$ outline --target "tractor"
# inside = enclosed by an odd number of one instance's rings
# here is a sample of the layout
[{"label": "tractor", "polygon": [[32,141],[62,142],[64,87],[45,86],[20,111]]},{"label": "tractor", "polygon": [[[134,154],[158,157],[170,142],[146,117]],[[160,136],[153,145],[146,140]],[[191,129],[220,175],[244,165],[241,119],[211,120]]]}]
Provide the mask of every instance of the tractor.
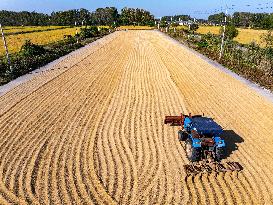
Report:
[{"label": "tractor", "polygon": [[185,149],[186,155],[191,164],[183,165],[187,175],[197,174],[207,172],[211,173],[216,172],[241,171],[242,169],[241,165],[237,162],[231,162],[221,163],[221,161],[226,155],[226,145],[225,141],[221,137],[223,130],[221,126],[215,122],[212,118],[206,117],[204,115],[198,115],[192,116],[191,114],[187,115],[182,114],[179,116],[166,116],[163,124],[169,124],[172,126],[180,126],[181,128],[178,132],[178,140],[185,143]]}]

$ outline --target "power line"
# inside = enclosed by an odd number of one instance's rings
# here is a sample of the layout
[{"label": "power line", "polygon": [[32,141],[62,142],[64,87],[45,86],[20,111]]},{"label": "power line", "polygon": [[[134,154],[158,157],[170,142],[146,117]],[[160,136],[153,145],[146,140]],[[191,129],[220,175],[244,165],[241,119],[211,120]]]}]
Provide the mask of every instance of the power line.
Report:
[{"label": "power line", "polygon": [[[254,9],[259,10],[273,9],[273,1],[269,1],[271,2],[267,2],[256,4],[252,4],[236,5],[237,4],[228,5],[227,8],[229,10],[238,10],[243,8],[241,7],[246,7]],[[206,15],[218,13],[224,12],[226,10],[222,7],[218,8],[216,8],[208,10],[199,10],[191,12],[191,14],[198,15]]]}]

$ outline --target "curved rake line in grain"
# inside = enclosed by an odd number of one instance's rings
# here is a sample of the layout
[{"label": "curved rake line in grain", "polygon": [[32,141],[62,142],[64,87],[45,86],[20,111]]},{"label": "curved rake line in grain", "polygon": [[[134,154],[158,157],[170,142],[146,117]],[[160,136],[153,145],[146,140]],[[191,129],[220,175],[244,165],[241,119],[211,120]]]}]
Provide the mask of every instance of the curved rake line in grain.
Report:
[{"label": "curved rake line in grain", "polygon": [[[22,175],[21,174],[21,176],[22,176]],[[29,179],[29,181],[30,181],[30,180]]]},{"label": "curved rake line in grain", "polygon": [[[89,160],[89,164],[92,165],[88,167],[93,171],[93,164],[92,166],[93,162],[92,158],[90,159]],[[90,139],[93,141],[89,142],[92,144],[88,145],[90,146],[88,147],[93,149],[94,145],[94,140],[97,140],[95,139]],[[98,123],[100,122],[96,123],[95,127],[98,127]],[[110,102],[110,97],[108,97],[108,102]],[[102,111],[100,116],[100,118],[103,116],[101,116],[103,113]],[[94,136],[95,134],[95,129],[93,134]],[[126,57],[125,53],[123,57]],[[104,111],[106,108],[107,107],[104,107]],[[90,149],[89,151],[91,153],[92,153]],[[93,158],[93,155],[92,156]],[[91,178],[91,175],[90,176]]]},{"label": "curved rake line in grain", "polygon": [[[176,101],[172,99],[172,95],[169,96],[171,96],[170,98],[167,94],[166,98],[167,96],[167,99],[171,98],[171,102]],[[170,196],[169,199],[169,200],[173,201],[174,199],[174,198]],[[172,150],[173,150],[173,147],[169,147],[171,148],[166,148]],[[171,89],[170,88],[169,92],[166,93],[169,93],[173,90]],[[166,85],[164,86],[167,87],[170,85],[168,84]],[[168,109],[170,106],[167,106]],[[164,144],[168,144],[170,143],[166,143]],[[167,194],[170,195],[170,194],[171,193]],[[165,93],[164,95],[166,95]],[[165,112],[164,114],[166,114]],[[173,158],[172,156],[171,158]],[[175,157],[174,159],[176,159]],[[173,190],[174,192],[174,189]]]},{"label": "curved rake line in grain", "polygon": [[[172,172],[174,171],[170,171],[175,168],[175,174],[177,174],[181,173],[182,169],[181,163],[179,162],[180,157],[175,154],[176,148],[177,150],[176,142],[177,138],[173,139],[172,135],[167,134],[162,140],[163,140],[163,146],[165,147],[166,157],[167,155],[167,160],[169,163],[169,171],[167,172]],[[161,123],[162,125],[162,120],[164,116],[167,113],[173,113],[178,111],[179,110],[175,107],[180,104],[175,101],[176,98],[174,94],[173,96],[173,87],[170,86],[168,81],[163,87],[162,95],[163,97],[164,95],[167,100],[167,102],[162,104],[164,109],[161,112]],[[169,173],[168,176],[170,180],[171,178],[170,184],[172,191],[172,193],[168,193],[168,199],[167,203],[172,203],[172,201],[178,196],[175,196],[176,191],[175,186],[176,181],[173,178],[173,173]]]},{"label": "curved rake line in grain", "polygon": [[[149,77],[149,64],[147,65],[148,60],[145,56],[146,50],[140,43],[140,47],[137,53],[136,60],[139,64],[137,66],[137,76],[140,80],[140,86],[141,96],[143,96],[143,107],[140,107],[140,114],[143,118],[141,128],[142,126],[142,133],[141,138],[145,139],[144,144],[148,144],[147,148],[147,152],[149,157],[145,162],[146,162],[139,180],[142,182],[139,189],[143,190],[142,194],[145,196],[149,195],[150,189],[157,180],[159,176],[159,170],[158,168],[159,164],[157,163],[159,155],[159,151],[155,141],[151,135],[150,128],[151,127],[149,118],[150,118],[149,112],[151,108],[151,95],[149,91],[150,83],[152,83]],[[143,43],[142,39],[140,39],[141,43]],[[143,75],[143,78],[139,77]]]},{"label": "curved rake line in grain", "polygon": [[[18,180],[12,180],[15,181],[18,183]],[[19,176],[19,174],[17,174],[15,175]],[[22,166],[17,166],[20,167]],[[18,173],[18,171],[16,172]],[[12,174],[11,176],[13,176]],[[31,146],[31,145],[30,144],[30,146]],[[31,148],[30,147],[30,149],[31,149]],[[21,161],[21,163],[22,163],[22,162]],[[15,170],[16,170],[16,169],[15,168]]]},{"label": "curved rake line in grain", "polygon": [[[115,147],[117,151],[118,155],[114,155],[116,158],[119,157],[119,161],[122,163],[116,168],[123,167],[123,171],[121,176],[116,176],[121,179],[123,180],[118,184],[116,185],[121,186],[116,188],[116,191],[119,190],[119,192],[114,192],[115,194],[113,195],[117,201],[121,201],[121,197],[125,196],[124,195],[123,190],[128,191],[126,188],[125,179],[127,175],[129,178],[128,180],[129,182],[131,178],[128,175],[128,171],[130,173],[128,169],[129,166],[130,168],[130,163],[127,161],[129,161],[126,155],[123,151],[123,148],[120,147],[121,143],[120,139],[122,134],[120,130],[121,122],[117,119],[121,118],[118,116],[122,115],[121,112],[122,102],[120,105],[119,101],[121,100],[116,97],[114,101],[112,101],[112,104],[110,104],[109,110],[113,111],[114,110],[113,117],[111,117],[111,121],[109,125],[117,129],[117,131],[118,132],[107,135],[107,137],[111,137],[113,140],[110,145]],[[107,130],[107,126],[103,128],[105,128],[105,130]],[[121,94],[119,93],[122,97],[122,92]],[[119,87],[118,92],[120,89]],[[113,108],[114,105],[114,109]]]},{"label": "curved rake line in grain", "polygon": [[[131,178],[132,182],[129,183],[133,186],[129,188],[131,189],[125,190],[124,188],[124,195],[125,195],[127,191],[127,199],[123,200],[122,203],[130,203],[128,202],[134,203],[137,193],[137,189],[138,185],[136,165],[134,161],[134,157],[132,152],[131,152],[129,144],[129,140],[131,137],[131,135],[128,135],[131,132],[127,129],[129,118],[129,113],[131,112],[130,107],[132,101],[130,97],[133,90],[129,88],[129,91],[125,90],[127,94],[121,95],[121,99],[123,95],[123,99],[128,99],[127,103],[123,105],[125,112],[122,116],[122,133],[123,133],[127,134],[126,136],[122,135],[123,136],[121,143],[123,145],[123,149],[128,151],[127,152],[127,157],[130,161],[131,173]],[[132,71],[128,70],[125,67],[125,73],[127,73],[124,80],[121,81],[125,83],[120,87],[124,88],[128,88],[132,82],[132,79],[130,79],[130,75]],[[129,73],[126,71],[130,71]],[[129,68],[129,66],[126,67]]]},{"label": "curved rake line in grain", "polygon": [[[105,117],[107,117],[107,119],[111,121],[111,122],[106,122],[102,124],[108,125],[107,126],[111,124],[112,121],[113,122],[116,120],[113,120],[113,116],[111,114],[110,116],[108,115],[106,116],[104,113]],[[115,142],[108,142],[110,143],[106,143],[106,145],[111,145]],[[112,133],[107,134],[109,133],[105,134],[108,136],[106,137],[111,136]],[[105,130],[108,130],[107,127],[102,128]],[[114,128],[115,126],[116,125],[111,126]],[[115,169],[117,169],[116,167]],[[116,175],[115,177],[117,177]],[[117,66],[118,68],[118,65]],[[96,145],[97,147],[97,144]]]},{"label": "curved rake line in grain", "polygon": [[[83,171],[84,171],[83,166],[80,167],[82,168],[79,170],[78,169],[75,170],[77,170],[78,170],[78,174],[79,176],[80,174],[80,170],[81,170]],[[79,157],[78,158],[76,161],[80,161],[81,157],[79,155],[75,155]],[[107,72],[105,73],[107,73],[111,72],[109,71]],[[99,91],[98,89],[98,93],[101,93]],[[78,148],[79,149],[79,146],[77,146]],[[82,177],[77,178],[79,179]],[[87,121],[86,124],[88,124]],[[83,156],[83,154],[80,155]],[[81,162],[81,165],[83,164]],[[83,181],[85,181],[84,178]],[[78,150],[79,151],[80,153],[80,150]],[[75,169],[75,165],[74,167]],[[114,54],[113,53],[113,55],[114,55]],[[109,74],[108,73],[108,75],[109,75]],[[89,118],[90,118],[90,117],[89,116]],[[85,142],[85,144],[86,144],[86,143]],[[76,144],[75,143],[75,145],[76,145]],[[82,150],[82,149],[81,148],[81,150]],[[83,178],[83,175],[82,176]],[[78,168],[77,166],[76,169],[77,167]]]},{"label": "curved rake line in grain", "polygon": [[[149,67],[153,67],[147,63],[151,60],[143,59],[143,65],[140,66],[143,68],[145,73],[145,77],[143,80],[143,84],[145,91],[144,93],[146,97],[145,104],[146,104],[145,109],[143,115],[144,117],[143,126],[145,130],[145,135],[143,135],[144,139],[147,135],[147,138],[149,145],[150,154],[151,156],[147,164],[150,164],[150,168],[146,166],[142,175],[143,179],[145,179],[145,183],[140,184],[143,190],[142,195],[147,197],[142,199],[146,201],[145,203],[150,203],[148,195],[152,196],[155,192],[154,188],[156,187],[158,179],[165,175],[161,175],[163,155],[162,157],[161,145],[160,141],[157,137],[161,136],[160,129],[156,133],[154,129],[159,126],[156,124],[153,125],[152,122],[156,116],[153,111],[154,110],[153,103],[153,98],[159,94],[155,93],[154,96],[151,90],[152,85],[155,83],[154,79],[148,78],[150,77],[149,72],[151,72]],[[158,200],[161,201],[160,194]],[[146,180],[145,178],[146,175]]]},{"label": "curved rake line in grain", "polygon": [[[109,123],[105,123],[103,124],[107,124]],[[106,151],[105,153],[107,153]],[[110,118],[109,117],[109,119],[110,119]],[[112,160],[111,159],[111,161],[112,161]],[[109,192],[109,189],[108,190]]]},{"label": "curved rake line in grain", "polygon": [[[170,201],[169,202],[173,201],[173,197],[169,195],[171,194],[169,192],[168,196]],[[163,95],[165,98],[166,94],[167,93],[163,93],[162,97]],[[174,188],[172,188],[173,192],[175,192]],[[168,83],[167,85],[164,85],[168,87]],[[164,116],[166,113],[163,113]],[[162,117],[161,115],[159,118]],[[168,91],[171,92],[171,90]],[[167,142],[163,143],[166,144],[166,143]],[[170,183],[169,186],[171,185]],[[154,53],[153,51],[152,53]],[[162,87],[164,87],[163,85]],[[160,107],[159,105],[158,107]],[[169,107],[168,105],[167,107]],[[162,124],[161,122],[160,124]],[[171,158],[173,158],[172,156]],[[168,96],[167,97],[168,99]]]},{"label": "curved rake line in grain", "polygon": [[[49,116],[48,113],[47,115]],[[27,117],[29,117],[28,115]],[[41,107],[41,106],[40,105],[40,107]],[[35,129],[34,128],[34,130],[35,130]]]},{"label": "curved rake line in grain", "polygon": [[[10,116],[12,117],[14,113],[11,113]],[[52,92],[53,94],[54,89]],[[46,99],[46,98],[47,97],[43,98]],[[36,106],[39,107],[39,106],[40,105]],[[38,90],[34,91],[35,92]],[[22,105],[24,106],[23,103]],[[34,97],[33,96],[33,98],[34,98]],[[27,104],[28,106],[28,103]],[[35,109],[36,109],[36,108],[35,107]]]},{"label": "curved rake line in grain", "polygon": [[[90,178],[94,176],[89,175],[88,177],[85,175],[87,181],[85,182],[89,182],[90,181],[91,182],[89,178],[90,176]],[[100,193],[95,191],[93,192],[91,192],[97,195]],[[88,160],[88,161],[91,165],[93,163],[93,159],[91,164],[91,161]],[[96,190],[96,187],[99,187],[95,184],[93,185]],[[111,81],[114,81],[110,78],[112,76],[108,76],[108,79],[111,79]],[[107,95],[102,94],[102,96],[106,96],[107,98]],[[92,169],[96,167],[91,167],[88,169],[92,168]],[[84,164],[85,167],[86,165],[89,166],[87,164]],[[109,100],[109,95],[108,97],[108,102]],[[90,155],[89,156],[94,156],[92,155],[94,154]],[[87,187],[87,184],[84,185]],[[86,168],[83,169],[88,170]],[[103,200],[105,199],[101,199],[99,200]],[[86,143],[88,144],[91,142]],[[95,131],[94,129],[93,133]],[[90,152],[90,150],[87,151]],[[96,126],[98,126],[97,124]],[[92,140],[91,138],[90,140]],[[87,156],[89,155],[85,155]],[[104,108],[105,110],[105,107]],[[88,147],[89,149],[89,146]]]},{"label": "curved rake line in grain", "polygon": [[[63,129],[61,131],[60,136],[62,136],[64,131],[65,131],[65,130],[67,126],[68,125],[64,125]],[[68,137],[69,140],[69,136],[67,137],[65,137],[62,139],[62,143],[67,140]],[[59,153],[61,149],[62,150],[60,147],[62,146],[57,146],[58,145],[54,146],[57,148],[58,147],[59,151],[58,151]],[[65,185],[62,185],[64,182],[64,180],[62,180],[62,183],[59,183],[63,186],[65,187],[67,185],[63,184]],[[56,167],[56,165],[55,166],[53,162],[48,165],[48,166],[52,167],[53,166],[49,165],[53,163],[54,167]],[[51,155],[54,153],[56,156],[57,159],[56,151],[55,150],[52,154],[51,152]],[[56,188],[54,189],[58,189],[58,185],[54,187]],[[57,173],[57,171],[53,172],[55,173],[54,175],[58,174]],[[58,198],[58,196],[53,197],[56,198]],[[48,174],[47,174],[47,176],[50,176]],[[70,129],[74,130],[73,128]],[[52,157],[51,157],[52,159],[54,158]],[[52,173],[51,170],[50,172]],[[54,163],[56,164],[56,162]],[[49,177],[47,177],[45,177],[47,178]],[[58,158],[59,160],[59,157]]]},{"label": "curved rake line in grain", "polygon": [[[91,74],[85,73],[83,77],[84,80],[86,78],[86,83],[84,82],[81,83],[84,84],[88,85],[86,89],[82,91],[81,98],[85,98],[85,100],[81,103],[78,104],[82,104],[81,112],[79,111],[78,110],[77,115],[82,117],[86,113],[83,109],[87,103],[89,99],[96,99],[96,95],[95,97],[93,93],[92,95],[92,85],[97,77],[94,76],[94,80],[88,83],[89,79],[85,76],[89,76]],[[71,184],[75,185],[73,191],[74,189],[74,196],[79,196],[78,201],[81,201],[83,197],[86,201],[89,198],[87,193],[88,191],[83,188],[83,183],[81,179],[79,183],[79,184],[73,179],[75,178],[69,178],[71,179],[67,181],[66,177],[62,180],[65,181],[67,193],[70,189],[68,185]],[[63,160],[65,164],[67,164],[69,160],[69,168],[70,166],[69,172],[74,176],[75,176],[76,168],[79,169],[76,165],[75,167],[75,162],[80,162],[79,157],[76,160],[69,157],[70,159],[71,160],[67,159],[69,155],[66,154]],[[73,150],[76,148],[75,145],[77,145],[78,149],[82,147],[81,144],[82,142],[77,141],[77,144],[75,144],[75,140],[74,142],[74,146],[71,146],[73,142],[70,143],[71,148],[70,146],[69,150]],[[73,123],[73,127],[70,129],[75,130],[78,128],[76,127],[82,127],[79,123],[79,125]],[[77,139],[77,136],[83,136],[83,134],[77,133],[76,132],[74,139]],[[93,109],[94,105],[90,106],[88,106],[89,108],[89,112],[92,110],[95,110],[95,108]],[[98,75],[102,72],[107,69],[106,68],[104,69],[99,69],[102,71],[97,70],[99,71],[97,75]],[[61,169],[68,171],[68,169],[67,165],[66,165]],[[75,156],[77,152],[78,154],[80,150],[78,150],[78,152],[72,151],[74,152],[73,156]],[[77,171],[77,175],[79,176],[79,171]],[[75,121],[78,117],[74,117]],[[88,96],[89,93],[91,93],[91,96]],[[62,189],[59,188],[60,193]],[[82,121],[80,120],[76,121],[80,122]],[[72,132],[68,134],[72,135]],[[87,124],[85,123],[82,122],[83,124]],[[87,118],[85,118],[86,122]],[[98,67],[100,67],[99,64]],[[80,179],[80,177],[77,178]],[[81,141],[83,140],[82,138]],[[60,166],[59,164],[58,167]]]}]

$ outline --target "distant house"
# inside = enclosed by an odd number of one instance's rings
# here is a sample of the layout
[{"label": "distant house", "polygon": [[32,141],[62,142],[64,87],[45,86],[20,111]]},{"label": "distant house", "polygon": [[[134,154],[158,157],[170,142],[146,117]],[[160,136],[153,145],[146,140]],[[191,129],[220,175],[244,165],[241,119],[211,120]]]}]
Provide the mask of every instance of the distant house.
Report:
[{"label": "distant house", "polygon": [[178,21],[177,23],[182,26],[188,26],[194,23],[192,22],[194,21],[188,20],[190,21]]}]

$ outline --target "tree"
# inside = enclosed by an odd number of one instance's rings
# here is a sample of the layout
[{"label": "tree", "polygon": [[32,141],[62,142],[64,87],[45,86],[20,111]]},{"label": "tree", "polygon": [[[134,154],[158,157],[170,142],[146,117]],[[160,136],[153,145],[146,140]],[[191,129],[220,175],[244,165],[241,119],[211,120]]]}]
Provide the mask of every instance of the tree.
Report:
[{"label": "tree", "polygon": [[163,16],[161,19],[161,21],[171,21],[171,20],[173,16]]},{"label": "tree", "polygon": [[208,21],[214,24],[222,24],[222,22],[223,22],[225,17],[225,13],[222,12],[222,13],[211,15],[208,17]]},{"label": "tree", "polygon": [[96,11],[91,14],[91,21],[93,25],[106,25],[110,26],[114,24],[114,22],[117,22],[119,17],[119,15],[117,9],[114,7],[108,7],[104,8],[100,8],[96,9]]},{"label": "tree", "polygon": [[175,15],[173,18],[173,20],[177,21],[181,20],[179,21],[191,21],[194,19],[192,18],[188,15]]},{"label": "tree", "polygon": [[79,11],[79,20],[82,24],[83,25],[85,24],[86,26],[89,22],[90,16],[90,12],[87,10],[83,8],[82,7]]},{"label": "tree", "polygon": [[121,10],[120,21],[120,23],[124,25],[154,25],[154,21],[155,21],[154,17],[150,12],[143,9],[128,8],[126,7]]},{"label": "tree", "polygon": [[80,17],[79,12],[79,11],[75,9],[73,10],[64,11],[52,12],[51,17],[51,23],[54,25],[71,26],[75,25],[75,21],[77,24],[81,24],[79,17]]},{"label": "tree", "polygon": [[160,23],[160,27],[163,28],[164,28],[168,27],[168,23],[165,21],[161,21]]},{"label": "tree", "polygon": [[117,26],[119,22],[125,25],[154,25],[154,16],[150,12],[143,9],[136,8],[123,8],[120,16],[116,7],[107,7],[105,8],[97,8],[95,12],[90,12],[84,8],[64,11],[53,12],[49,15],[40,13],[23,11],[22,12],[4,11],[0,11],[0,21],[3,26],[22,26],[20,25],[29,26],[35,26],[58,25],[64,26],[85,25],[100,25]]},{"label": "tree", "polygon": [[272,29],[273,27],[273,12],[272,14],[266,13],[258,13],[240,12],[236,12],[233,14],[233,18],[232,21],[236,27],[248,27],[255,28],[268,29]]},{"label": "tree", "polygon": [[3,26],[41,26],[48,25],[49,23],[49,15],[45,14],[38,13],[34,12],[30,12],[26,11],[19,12],[7,11],[4,10],[0,11],[0,22],[1,22]]},{"label": "tree", "polygon": [[182,21],[186,21],[193,20],[189,15],[175,15],[173,16],[164,16],[160,19],[163,21],[172,21],[170,20],[176,21],[180,21],[178,20]]},{"label": "tree", "polygon": [[235,12],[233,15],[233,22],[235,26],[240,27],[250,27],[252,24],[253,14],[249,12]]},{"label": "tree", "polygon": [[[226,26],[225,34],[225,38],[229,40],[231,40],[238,36],[239,32],[237,28],[232,24]],[[224,33],[223,32],[223,28],[221,28],[220,34]]]}]

